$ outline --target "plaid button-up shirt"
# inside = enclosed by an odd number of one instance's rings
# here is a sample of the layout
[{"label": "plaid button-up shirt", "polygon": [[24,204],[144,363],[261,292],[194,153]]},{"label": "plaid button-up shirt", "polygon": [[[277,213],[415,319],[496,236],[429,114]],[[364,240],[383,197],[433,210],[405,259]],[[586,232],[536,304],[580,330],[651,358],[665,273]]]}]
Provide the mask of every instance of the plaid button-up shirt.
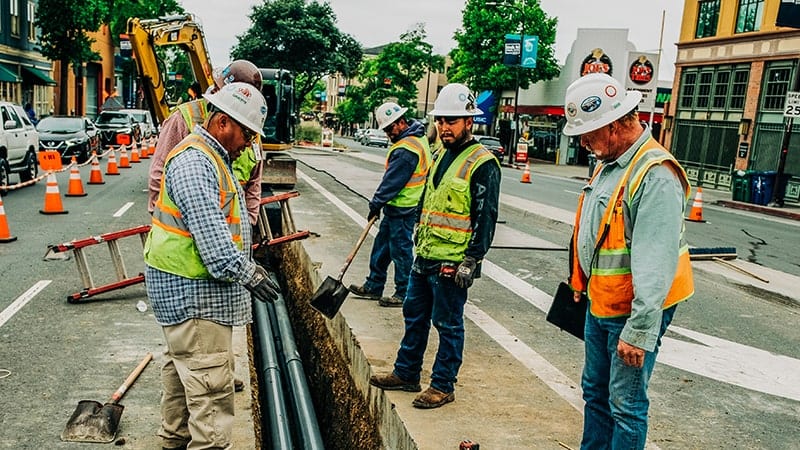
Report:
[{"label": "plaid button-up shirt", "polygon": [[[147,291],[157,322],[164,326],[175,325],[193,318],[208,320],[221,324],[233,326],[246,324],[252,321],[250,294],[243,285],[252,279],[255,272],[255,265],[250,254],[251,238],[248,224],[243,191],[237,182],[242,230],[242,251],[234,244],[224,214],[219,205],[219,183],[215,164],[200,150],[189,148],[172,159],[164,172],[166,192],[177,206],[185,223],[193,237],[201,258],[213,279],[189,279],[146,266],[145,274]],[[228,153],[206,130],[197,125],[192,132],[200,135],[211,148],[218,152],[226,163],[227,170],[231,171]]]}]

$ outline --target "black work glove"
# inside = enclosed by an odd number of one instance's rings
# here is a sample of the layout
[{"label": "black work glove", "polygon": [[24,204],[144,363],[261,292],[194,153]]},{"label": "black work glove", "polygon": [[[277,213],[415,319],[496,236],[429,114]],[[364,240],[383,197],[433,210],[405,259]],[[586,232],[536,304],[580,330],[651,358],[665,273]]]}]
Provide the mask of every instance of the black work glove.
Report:
[{"label": "black work glove", "polygon": [[252,281],[245,286],[258,301],[273,303],[278,297],[280,289],[270,277],[267,272],[263,267],[256,265],[255,275]]},{"label": "black work glove", "polygon": [[456,285],[461,288],[468,288],[472,285],[476,269],[477,269],[477,262],[475,258],[470,256],[465,256],[463,261],[458,267],[454,280]]},{"label": "black work glove", "polygon": [[369,209],[369,213],[367,217],[367,221],[370,221],[374,218],[379,218],[381,209],[382,208],[378,207],[373,206],[370,202]]}]

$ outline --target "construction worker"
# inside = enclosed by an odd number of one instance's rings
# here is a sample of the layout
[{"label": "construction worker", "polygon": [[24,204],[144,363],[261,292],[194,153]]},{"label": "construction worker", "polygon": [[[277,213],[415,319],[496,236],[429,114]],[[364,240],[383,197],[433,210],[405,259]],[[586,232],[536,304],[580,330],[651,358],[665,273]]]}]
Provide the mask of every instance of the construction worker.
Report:
[{"label": "construction worker", "polygon": [[[159,136],[151,163],[149,175],[149,195],[148,210],[151,214],[158,196],[165,158],[175,145],[190,133],[194,127],[202,124],[208,115],[206,102],[202,97],[196,100],[183,103],[161,124]],[[235,175],[245,189],[246,201],[250,225],[255,225],[258,219],[262,190],[261,186],[262,170],[260,140],[252,144],[234,162]],[[262,83],[261,73],[255,65],[245,60],[235,60],[223,69],[213,73],[214,84],[211,93],[232,82],[247,82],[260,91]]]},{"label": "construction worker", "polygon": [[563,133],[568,136],[580,136],[580,143],[597,157],[599,166],[579,197],[572,241],[570,285],[577,303],[582,293],[588,294],[589,305],[585,326],[585,364],[582,377],[584,416],[583,449],[641,449],[645,447],[648,424],[648,386],[662,337],[674,316],[676,304],[689,298],[694,290],[687,243],[684,238],[684,210],[690,194],[689,181],[682,167],[668,151],[652,138],[650,129],[639,122],[637,108],[642,94],[637,91],[626,91],[621,83],[607,74],[589,74],[578,79],[567,88],[565,99],[566,124]]},{"label": "construction worker", "polygon": [[251,240],[250,227],[241,224],[245,212],[243,191],[233,174],[231,163],[261,132],[267,109],[265,99],[251,84],[234,82],[204,96],[208,103],[208,116],[202,127],[197,127],[166,156],[161,188],[152,217],[152,227],[145,242],[144,255],[147,294],[157,321],[161,326],[167,344],[162,372],[161,426],[159,432],[163,448],[231,448],[234,407],[232,328],[252,322],[251,297],[261,301],[275,301],[279,289],[264,268],[254,262],[250,253]]},{"label": "construction worker", "polygon": [[[387,153],[384,175],[369,204],[368,220],[379,217],[382,210],[384,214],[373,244],[370,260],[370,273],[363,285],[350,285],[349,290],[358,296],[378,300],[379,305],[385,307],[399,307],[403,305],[413,258],[413,241],[412,236],[417,216],[417,209],[432,160],[424,125],[418,121],[404,117],[408,108],[400,107],[396,102],[387,102],[378,107],[375,113],[379,128],[385,132],[392,144]],[[394,263],[395,290],[393,295],[386,297],[382,296],[387,277],[387,270],[390,262]]]},{"label": "construction worker", "polygon": [[431,324],[437,328],[439,339],[437,353],[432,370],[430,387],[413,400],[412,405],[419,408],[437,408],[455,400],[454,387],[462,359],[464,344],[464,309],[468,289],[480,274],[481,262],[493,239],[498,211],[500,180],[500,164],[492,153],[472,137],[473,117],[483,113],[476,107],[474,97],[466,86],[452,82],[443,88],[436,100],[432,111],[444,148],[429,173],[422,199],[419,222],[415,238],[416,257],[413,264],[403,308],[405,332],[391,373],[374,375],[370,379],[370,384],[388,390],[420,391],[420,376]]}]

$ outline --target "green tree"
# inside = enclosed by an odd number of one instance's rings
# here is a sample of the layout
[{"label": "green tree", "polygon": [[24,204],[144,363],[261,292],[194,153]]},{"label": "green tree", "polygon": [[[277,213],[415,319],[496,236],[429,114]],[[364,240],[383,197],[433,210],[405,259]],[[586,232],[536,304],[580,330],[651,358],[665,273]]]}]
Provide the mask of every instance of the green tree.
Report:
[{"label": "green tree", "polygon": [[[468,0],[464,10],[462,22],[463,28],[454,34],[459,46],[451,53],[453,65],[448,72],[448,79],[453,82],[462,82],[477,91],[489,90],[498,93],[507,89],[515,89],[518,77],[520,87],[525,89],[532,83],[543,80],[549,80],[559,75],[559,68],[553,47],[555,41],[557,18],[551,18],[541,9],[539,0],[498,0],[496,6],[486,5],[486,0]],[[536,69],[526,69],[515,66],[506,66],[501,63],[504,50],[505,34],[519,34],[523,23],[525,35],[535,35],[539,37]]]},{"label": "green tree", "polygon": [[416,83],[425,76],[428,70],[442,71],[444,67],[444,57],[432,54],[432,45],[426,41],[427,35],[423,24],[419,23],[400,36],[400,41],[389,43],[376,58],[364,62],[361,67],[360,79],[365,82],[368,91],[366,97],[366,106],[369,110],[373,110],[389,98],[396,99],[398,103],[413,110],[416,106],[417,90]]},{"label": "green tree", "polygon": [[107,21],[111,30],[111,36],[115,43],[119,43],[119,35],[127,33],[127,22],[129,18],[134,18],[149,19],[178,14],[185,14],[183,7],[175,0],[106,0],[112,5]]},{"label": "green tree", "polygon": [[335,111],[341,123],[344,125],[363,123],[369,119],[370,110],[366,105],[364,88],[357,86],[348,86],[346,92],[346,98],[338,104]]},{"label": "green tree", "polygon": [[34,25],[41,29],[40,51],[43,56],[51,60],[60,62],[60,90],[58,110],[58,114],[67,114],[67,85],[64,81],[68,79],[68,72],[71,65],[76,68],[81,68],[84,62],[91,61],[98,59],[99,55],[91,50],[91,46],[94,41],[86,33],[98,31],[108,12],[108,0],[39,0],[38,8]]},{"label": "green tree", "polygon": [[[264,0],[263,4],[254,6],[249,16],[253,25],[242,35],[238,36],[238,43],[231,52],[232,58],[249,60],[260,67],[280,68],[291,71],[296,77],[295,100],[303,99],[326,74],[341,73],[348,77],[354,74],[361,60],[362,54],[361,47],[352,36],[341,32],[336,25],[336,17],[329,3],[321,3],[314,1],[307,3],[303,0]],[[294,101],[299,108],[300,101]]]}]

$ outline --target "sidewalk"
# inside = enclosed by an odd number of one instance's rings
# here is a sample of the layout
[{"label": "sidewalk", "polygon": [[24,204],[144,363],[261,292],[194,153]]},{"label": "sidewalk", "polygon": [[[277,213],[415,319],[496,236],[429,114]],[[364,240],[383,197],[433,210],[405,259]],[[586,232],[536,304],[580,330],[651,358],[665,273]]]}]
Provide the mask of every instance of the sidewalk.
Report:
[{"label": "sidewalk", "polygon": [[[753,212],[787,219],[791,220],[800,221],[800,203],[786,202],[783,208],[765,206],[732,200],[732,192],[707,188],[703,188],[703,198],[704,204],[712,204],[723,207]],[[531,172],[561,177],[588,180],[588,166],[564,165],[557,165],[549,162],[538,160],[532,160],[530,166]],[[522,169],[522,165],[517,165],[518,168]],[[691,194],[693,199],[696,191]]]}]

